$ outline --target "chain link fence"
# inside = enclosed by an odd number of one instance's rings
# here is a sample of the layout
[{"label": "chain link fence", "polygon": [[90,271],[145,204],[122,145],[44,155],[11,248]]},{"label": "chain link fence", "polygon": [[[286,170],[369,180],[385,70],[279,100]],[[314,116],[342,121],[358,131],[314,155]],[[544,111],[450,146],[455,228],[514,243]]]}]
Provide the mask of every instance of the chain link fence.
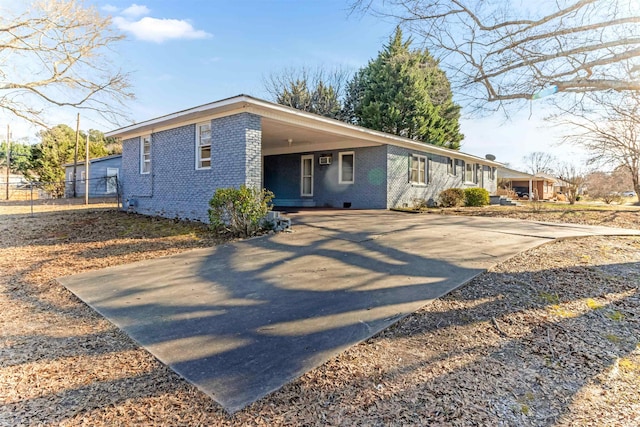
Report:
[{"label": "chain link fence", "polygon": [[[0,213],[11,211],[13,213],[35,213],[59,209],[72,208],[87,204],[95,207],[119,209],[121,205],[121,198],[122,188],[117,176],[107,176],[98,178],[80,179],[75,182],[75,189],[73,181],[46,182],[42,181],[0,182]],[[85,198],[85,192],[88,187],[89,198]]]}]

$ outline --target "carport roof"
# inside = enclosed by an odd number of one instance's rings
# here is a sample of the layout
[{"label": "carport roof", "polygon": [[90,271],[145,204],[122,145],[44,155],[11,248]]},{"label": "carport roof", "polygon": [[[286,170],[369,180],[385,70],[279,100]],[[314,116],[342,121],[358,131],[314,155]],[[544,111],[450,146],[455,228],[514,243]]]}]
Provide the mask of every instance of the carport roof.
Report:
[{"label": "carport roof", "polygon": [[556,182],[556,179],[547,175],[541,174],[537,174],[535,175],[513,169],[507,168],[503,166],[499,166],[497,171],[499,178],[510,179],[516,179],[537,181],[541,181]]},{"label": "carport roof", "polygon": [[[413,150],[425,151],[493,166],[500,166],[500,163],[462,152],[419,142],[406,138],[354,125],[242,94],[236,96],[191,108],[120,128],[106,133],[106,137],[115,137],[126,139],[160,131],[244,112],[253,113],[263,118],[263,154],[281,154],[286,152],[324,150],[342,148],[346,145],[353,147],[361,146],[394,145]],[[293,141],[296,147],[291,147]]]}]

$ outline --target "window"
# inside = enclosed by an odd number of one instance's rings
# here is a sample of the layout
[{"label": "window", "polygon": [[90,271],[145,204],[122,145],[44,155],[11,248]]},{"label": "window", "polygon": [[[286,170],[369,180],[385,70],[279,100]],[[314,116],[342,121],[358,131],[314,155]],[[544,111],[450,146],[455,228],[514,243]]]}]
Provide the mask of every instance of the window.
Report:
[{"label": "window", "polygon": [[84,170],[80,172],[80,182],[83,183],[84,183],[86,178],[85,172]]},{"label": "window", "polygon": [[354,184],[354,159],[355,155],[354,152],[340,152],[339,155],[339,184]]},{"label": "window", "polygon": [[196,169],[209,169],[211,166],[211,127],[210,123],[201,123],[196,125],[196,156],[197,158]]},{"label": "window", "polygon": [[479,164],[476,164],[476,171],[474,183],[479,184],[481,186],[485,185],[484,184],[484,166]]},{"label": "window", "polygon": [[465,182],[474,182],[474,164],[470,163],[466,163],[465,166]]},{"label": "window", "polygon": [[447,170],[448,174],[452,175],[456,175],[455,160],[455,159],[448,157],[447,160]]},{"label": "window", "polygon": [[495,167],[491,167],[490,170],[490,178],[492,181],[496,179],[496,169]]},{"label": "window", "polygon": [[314,155],[302,155],[301,158],[301,196],[313,196],[313,179],[314,159]]},{"label": "window", "polygon": [[106,168],[106,193],[116,193],[117,189],[119,170],[118,168]]},{"label": "window", "polygon": [[68,172],[67,177],[67,181],[68,183],[72,183],[73,181],[73,172]]},{"label": "window", "polygon": [[426,157],[418,155],[412,155],[411,158],[410,183],[415,184],[426,184],[426,168],[427,164],[426,161]]},{"label": "window", "polygon": [[141,138],[140,161],[140,174],[149,174],[151,170],[151,135],[146,135]]},{"label": "window", "polygon": [[457,176],[459,174],[460,174],[464,175],[465,167],[465,163],[463,160],[457,159],[455,161],[454,173],[453,174]]}]

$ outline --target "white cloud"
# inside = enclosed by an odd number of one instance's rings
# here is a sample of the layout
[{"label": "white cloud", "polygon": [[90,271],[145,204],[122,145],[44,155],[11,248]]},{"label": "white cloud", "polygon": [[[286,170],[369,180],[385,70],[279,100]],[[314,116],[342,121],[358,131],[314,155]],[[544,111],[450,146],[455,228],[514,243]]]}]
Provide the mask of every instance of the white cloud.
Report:
[{"label": "white cloud", "polygon": [[150,9],[147,6],[143,5],[138,5],[134,3],[130,6],[122,11],[121,14],[127,16],[131,18],[136,18],[136,17],[148,15],[150,13]]},{"label": "white cloud", "polygon": [[114,13],[118,11],[119,9],[115,6],[108,4],[105,5],[101,7],[101,9],[109,13]]},{"label": "white cloud", "polygon": [[137,39],[161,43],[167,40],[178,39],[202,39],[211,37],[212,35],[202,30],[197,30],[188,22],[184,20],[170,19],[160,19],[149,17],[145,17],[137,21],[131,21],[121,17],[114,17],[113,22],[120,30],[132,33]]}]

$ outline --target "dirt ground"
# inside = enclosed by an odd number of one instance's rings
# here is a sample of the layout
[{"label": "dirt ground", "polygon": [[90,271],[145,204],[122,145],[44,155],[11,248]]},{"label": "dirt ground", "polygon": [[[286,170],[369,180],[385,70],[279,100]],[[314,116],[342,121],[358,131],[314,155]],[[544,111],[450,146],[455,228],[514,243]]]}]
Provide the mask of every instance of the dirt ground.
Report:
[{"label": "dirt ground", "polygon": [[[640,238],[596,237],[553,242],[518,255],[365,342],[354,347],[231,417],[217,404],[167,368],[57,283],[55,277],[174,253],[217,243],[201,225],[124,214],[102,205],[41,208],[33,217],[21,207],[0,204],[0,425],[509,425],[595,425],[640,426]],[[605,211],[543,214],[511,208],[491,215],[513,216],[530,215],[530,219],[559,220],[640,229],[640,211]]]}]

